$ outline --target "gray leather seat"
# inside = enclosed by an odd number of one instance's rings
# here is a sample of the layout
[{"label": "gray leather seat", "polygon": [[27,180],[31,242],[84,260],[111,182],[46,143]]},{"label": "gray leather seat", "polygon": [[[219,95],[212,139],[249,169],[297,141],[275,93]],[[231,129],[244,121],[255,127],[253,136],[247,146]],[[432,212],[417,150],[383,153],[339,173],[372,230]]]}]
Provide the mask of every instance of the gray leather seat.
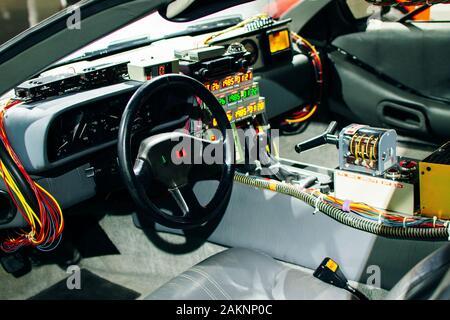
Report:
[{"label": "gray leather seat", "polygon": [[345,291],[326,284],[306,273],[286,266],[264,254],[246,249],[234,248],[222,252],[207,259],[172,280],[154,292],[147,298],[156,300],[169,299],[177,299],[236,300],[254,299],[258,300],[273,299],[350,299],[350,294]]},{"label": "gray leather seat", "polygon": [[[346,291],[324,283],[315,278],[311,274],[285,265],[262,253],[246,249],[235,248],[226,250],[207,259],[170,281],[147,297],[147,299],[158,300],[168,300],[172,299],[189,300],[238,300],[253,299],[260,300],[271,299],[282,300],[287,299],[346,300],[354,298]],[[444,299],[450,298],[450,246],[445,246],[422,261],[397,284],[388,295],[388,299],[425,299],[429,298]]]}]

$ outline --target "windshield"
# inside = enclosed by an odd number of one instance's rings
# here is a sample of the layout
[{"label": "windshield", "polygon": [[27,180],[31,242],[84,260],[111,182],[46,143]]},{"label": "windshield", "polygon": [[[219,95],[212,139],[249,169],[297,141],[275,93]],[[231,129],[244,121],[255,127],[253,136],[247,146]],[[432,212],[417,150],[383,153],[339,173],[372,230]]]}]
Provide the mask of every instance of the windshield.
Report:
[{"label": "windshield", "polygon": [[153,13],[109,35],[78,51],[62,60],[65,61],[80,57],[87,53],[90,53],[107,48],[113,44],[129,40],[144,38],[151,40],[174,34],[174,35],[184,31],[189,31],[190,27],[200,24],[205,24],[208,22],[219,22],[224,19],[240,17],[242,20],[263,12],[273,16],[279,15],[281,11],[285,11],[291,6],[301,1],[298,0],[257,0],[252,2],[233,7],[191,22],[181,23],[177,23],[169,21],[160,16],[158,12]]},{"label": "windshield", "polygon": [[0,45],[22,32],[61,10],[71,5],[78,3],[81,0],[0,0],[0,23],[1,27],[0,36]]}]

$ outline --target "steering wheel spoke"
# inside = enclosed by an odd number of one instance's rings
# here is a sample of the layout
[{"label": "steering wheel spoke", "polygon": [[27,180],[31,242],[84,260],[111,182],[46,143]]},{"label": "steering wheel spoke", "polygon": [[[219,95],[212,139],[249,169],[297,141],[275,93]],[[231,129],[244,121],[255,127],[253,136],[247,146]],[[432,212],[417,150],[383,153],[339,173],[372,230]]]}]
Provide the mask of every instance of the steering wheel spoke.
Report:
[{"label": "steering wheel spoke", "polygon": [[197,197],[193,191],[192,187],[189,185],[187,185],[182,187],[178,187],[168,190],[175,201],[182,214],[183,217],[193,218],[194,217],[198,217],[202,216],[205,212],[205,208],[200,204]]}]

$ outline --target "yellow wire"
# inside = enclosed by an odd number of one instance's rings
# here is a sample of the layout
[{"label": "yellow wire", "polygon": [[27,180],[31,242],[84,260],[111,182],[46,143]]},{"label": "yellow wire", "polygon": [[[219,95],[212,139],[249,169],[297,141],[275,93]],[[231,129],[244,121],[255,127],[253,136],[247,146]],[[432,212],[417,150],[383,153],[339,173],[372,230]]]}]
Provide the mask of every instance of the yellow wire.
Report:
[{"label": "yellow wire", "polygon": [[289,119],[286,119],[286,122],[291,123],[297,123],[305,121],[312,117],[316,111],[318,106],[316,104],[311,111],[310,113],[303,117],[298,119],[293,120]]},{"label": "yellow wire", "polygon": [[[62,210],[57,200],[46,190],[37,183],[35,181],[35,185],[51,199],[57,207],[59,213],[61,218],[63,218],[62,211]],[[62,222],[59,226],[59,230],[57,231],[61,232],[62,230],[63,225]]]},{"label": "yellow wire", "polygon": [[[4,162],[0,160],[0,177],[4,179],[5,182],[13,194],[12,194],[16,199],[17,203],[21,206],[26,217],[29,223],[31,229],[28,233],[24,229],[22,231],[30,242],[34,244],[39,244],[40,240],[36,238],[36,224],[42,229],[42,223],[39,217],[27,201],[24,196],[22,192],[16,183],[10,172],[6,166],[5,166]],[[34,182],[37,187],[48,197],[54,202],[57,208],[59,214],[62,221],[63,219],[62,211],[59,204],[54,197],[38,184]],[[13,158],[13,150],[7,145],[7,150],[10,156]],[[60,222],[58,232],[61,232],[64,224]],[[1,111],[0,117],[4,116],[5,109],[3,108]],[[7,100],[6,103],[1,103],[4,107],[8,105],[10,100]],[[9,237],[9,241],[14,241],[13,237]]]},{"label": "yellow wire", "polygon": [[219,36],[229,32],[243,27],[249,23],[259,19],[267,18],[269,16],[265,13],[262,13],[249,18],[237,24],[226,29],[213,34],[208,37],[204,42],[206,46],[210,41]]},{"label": "yellow wire", "polygon": [[42,224],[39,218],[29,204],[28,204],[19,188],[12,177],[10,173],[1,160],[0,163],[1,169],[0,174],[5,180],[5,182],[9,187],[16,197],[28,219],[31,229],[31,231],[27,233],[25,232],[28,239],[33,243],[37,244],[39,242],[35,239],[36,233],[36,223],[42,228]]},{"label": "yellow wire", "polygon": [[[319,54],[316,48],[310,42],[303,38],[295,32],[291,31],[291,35],[293,36],[296,41],[300,40],[302,41],[308,46],[315,56],[319,56]],[[286,118],[286,122],[290,124],[295,123],[299,123],[307,120],[313,116],[317,110],[318,104],[316,104],[313,108],[310,113],[303,117],[299,119],[293,119],[295,120],[287,119]]]}]

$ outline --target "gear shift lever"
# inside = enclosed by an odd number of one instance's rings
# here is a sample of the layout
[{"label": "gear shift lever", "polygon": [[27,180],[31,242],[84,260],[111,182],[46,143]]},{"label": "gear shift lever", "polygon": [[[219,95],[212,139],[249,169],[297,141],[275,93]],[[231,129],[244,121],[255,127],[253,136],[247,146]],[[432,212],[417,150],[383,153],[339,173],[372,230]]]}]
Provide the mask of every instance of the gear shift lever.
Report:
[{"label": "gear shift lever", "polygon": [[337,122],[336,121],[332,121],[324,133],[320,135],[303,142],[298,143],[295,147],[295,151],[298,153],[326,144],[333,144],[337,146],[339,141],[338,136],[333,134],[336,130],[337,126]]}]

